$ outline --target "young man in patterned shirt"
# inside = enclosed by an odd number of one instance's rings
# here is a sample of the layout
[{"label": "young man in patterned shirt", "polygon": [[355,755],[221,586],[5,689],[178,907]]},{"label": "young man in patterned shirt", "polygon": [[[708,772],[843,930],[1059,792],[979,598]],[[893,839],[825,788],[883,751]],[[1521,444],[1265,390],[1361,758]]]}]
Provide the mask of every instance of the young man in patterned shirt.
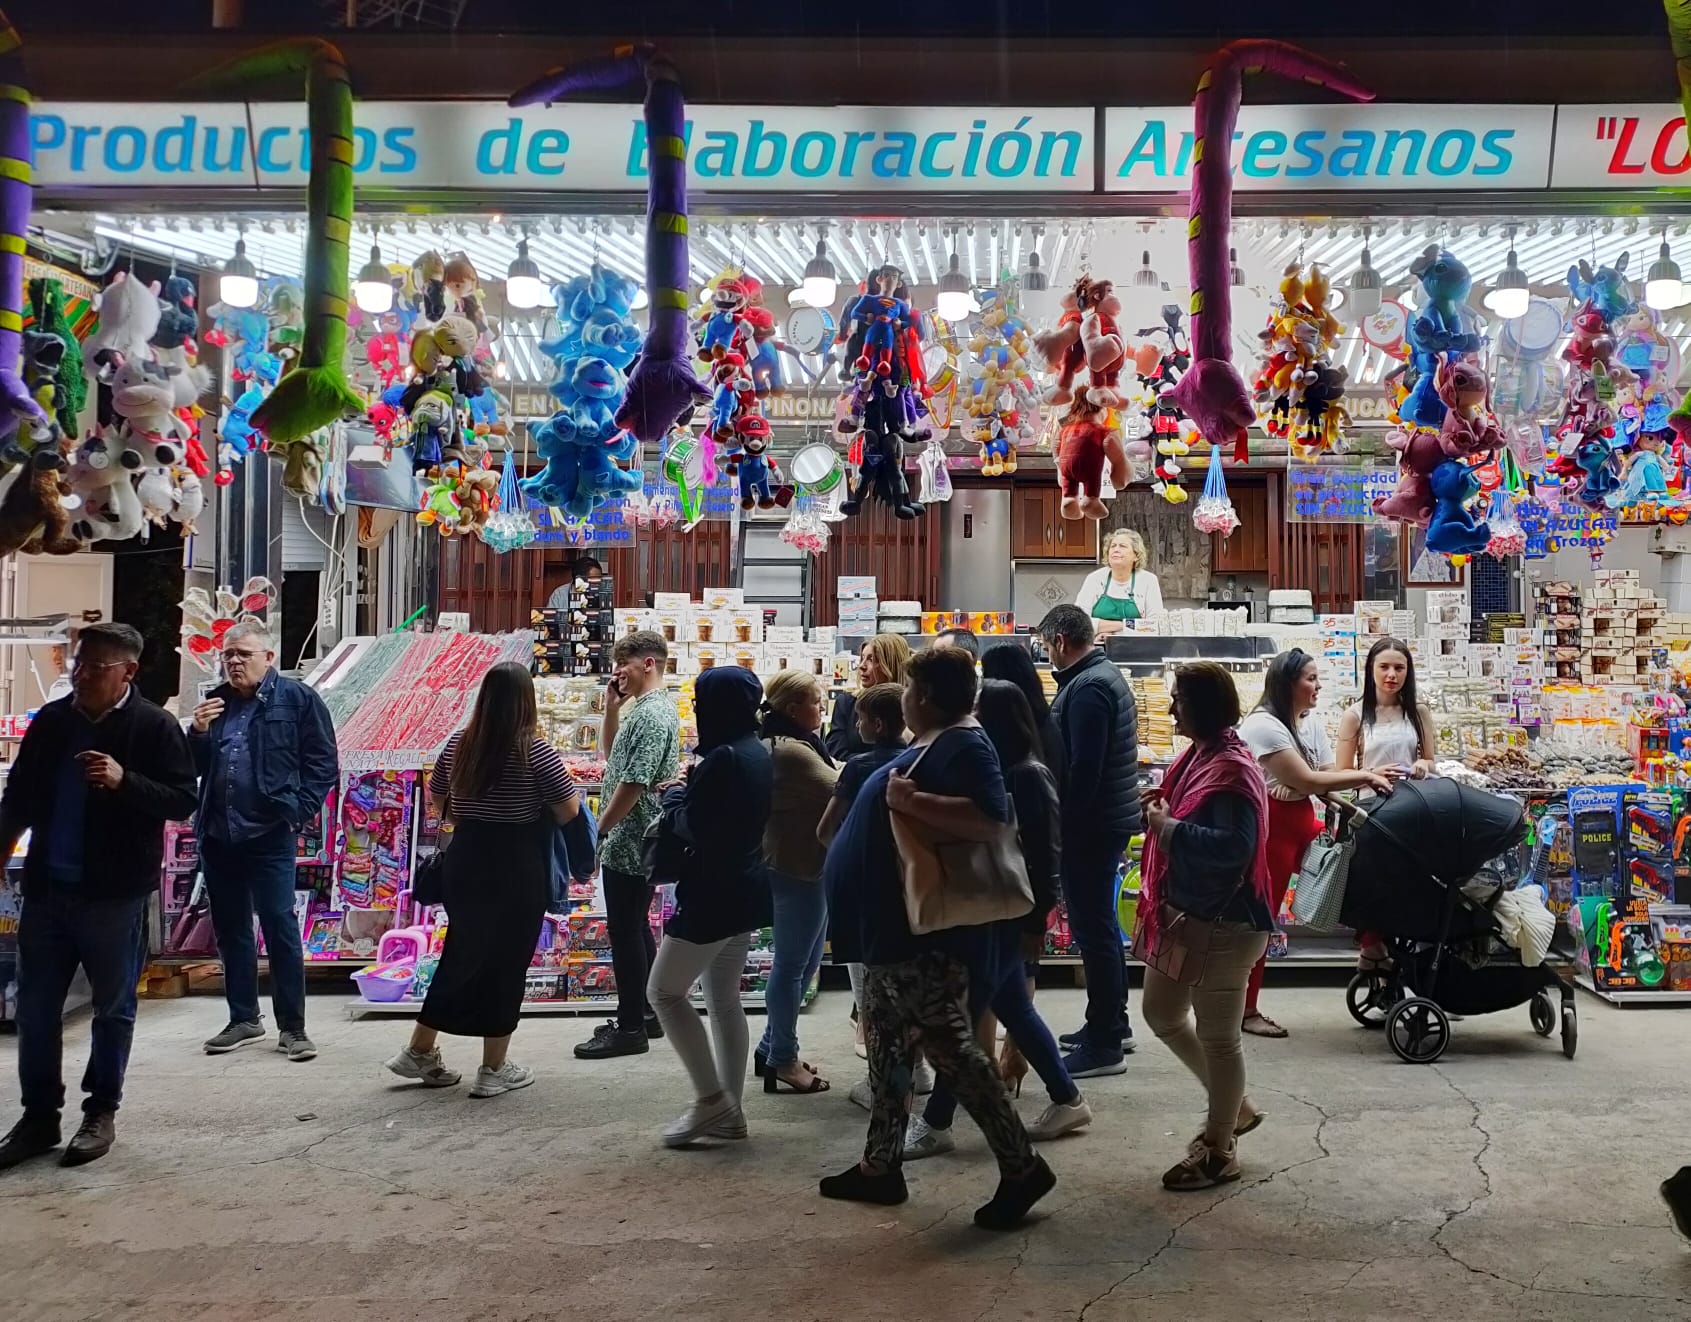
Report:
[{"label": "young man in patterned shirt", "polygon": [[642,863],[644,833],[660,813],[658,786],[677,777],[680,758],[679,714],[673,697],[664,686],[667,643],[659,633],[640,630],[617,641],[613,651],[614,674],[606,690],[606,712],[601,743],[607,755],[599,818],[600,864],[618,999],[617,1015],[574,1049],[577,1058],[596,1059],[647,1052],[649,1038],[663,1035],[644,995],[655,945],[648,917],[654,889]]}]

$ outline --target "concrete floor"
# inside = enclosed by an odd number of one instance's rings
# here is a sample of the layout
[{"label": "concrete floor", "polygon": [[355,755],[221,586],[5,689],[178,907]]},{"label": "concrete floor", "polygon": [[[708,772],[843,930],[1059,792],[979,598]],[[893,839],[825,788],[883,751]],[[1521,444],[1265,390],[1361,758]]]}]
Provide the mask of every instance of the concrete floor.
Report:
[{"label": "concrete floor", "polygon": [[[896,1210],[823,1203],[815,1180],[853,1160],[866,1118],[845,1097],[855,1072],[843,993],[825,993],[801,1021],[805,1050],[840,1086],[819,1098],[747,1096],[751,1141],[712,1150],[663,1152],[655,1136],[685,1102],[683,1073],[664,1043],[644,1057],[585,1065],[568,1054],[591,1021],[543,1018],[523,1025],[515,1054],[540,1073],[534,1088],[488,1102],[394,1083],[379,1065],[406,1032],[398,1021],[347,1021],[340,998],[313,997],[311,1027],[322,1057],[300,1066],[258,1047],[212,1060],[198,1046],[225,1018],[216,998],[144,1003],[117,1146],[105,1160],[72,1172],[43,1161],[0,1176],[0,1317],[24,1322],[119,1318],[395,1322],[417,1319],[847,1319],[1272,1318],[1691,1318],[1691,1250],[1673,1234],[1654,1189],[1666,1172],[1691,1158],[1691,1012],[1610,1009],[1582,996],[1582,1051],[1572,1064],[1529,1031],[1525,1009],[1458,1025],[1447,1057],[1434,1068],[1399,1065],[1379,1036],[1352,1027],[1337,988],[1270,988],[1267,1007],[1294,1031],[1287,1042],[1247,1041],[1253,1093],[1270,1119],[1242,1143],[1245,1179],[1218,1194],[1167,1195],[1157,1177],[1178,1156],[1202,1109],[1195,1085],[1157,1043],[1143,1043],[1127,1075],[1086,1084],[1097,1118],[1089,1134],[1046,1145],[1060,1183],[1024,1234],[987,1235],[969,1223],[996,1176],[978,1133],[961,1117],[959,1153],[910,1165],[912,1200]],[[1055,1026],[1079,1021],[1081,993],[1042,991],[1039,1003]],[[0,1067],[10,1110],[13,1043],[6,1041]],[[75,1080],[86,1029],[69,1030]],[[470,1045],[449,1043],[453,1063],[473,1064]]]}]

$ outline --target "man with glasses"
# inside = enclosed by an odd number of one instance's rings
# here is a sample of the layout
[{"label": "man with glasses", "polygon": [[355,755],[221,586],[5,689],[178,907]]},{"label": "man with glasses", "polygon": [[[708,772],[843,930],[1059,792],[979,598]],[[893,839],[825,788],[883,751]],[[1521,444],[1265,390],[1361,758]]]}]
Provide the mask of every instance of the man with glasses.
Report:
[{"label": "man with glasses", "polygon": [[0,1144],[0,1170],[56,1149],[65,1094],[61,1071],[63,1002],[79,965],[86,971],[94,1003],[90,1055],[82,1082],[84,1119],[60,1160],[67,1167],[94,1161],[110,1150],[132,1041],[149,897],[158,888],[166,821],[187,819],[195,804],[194,768],[181,727],[173,717],[140,695],[132,684],[144,646],[140,633],[125,624],[99,623],[81,629],[71,665],[71,695],[44,704],[26,732],[0,802],[0,859],[9,858],[25,831],[30,833],[18,934],[17,1058],[24,1116]]},{"label": "man with glasses", "polygon": [[275,672],[273,643],[261,623],[243,622],[227,631],[222,656],[225,680],[195,707],[188,739],[201,779],[196,831],[224,977],[231,1022],[203,1045],[207,1054],[227,1053],[266,1036],[259,1011],[255,911],[265,940],[278,1033],[277,1049],[294,1062],[314,1059],[317,1050],[305,1033],[303,948],[295,910],[297,834],[321,809],[340,776],[334,734],[327,708],[313,689]]}]

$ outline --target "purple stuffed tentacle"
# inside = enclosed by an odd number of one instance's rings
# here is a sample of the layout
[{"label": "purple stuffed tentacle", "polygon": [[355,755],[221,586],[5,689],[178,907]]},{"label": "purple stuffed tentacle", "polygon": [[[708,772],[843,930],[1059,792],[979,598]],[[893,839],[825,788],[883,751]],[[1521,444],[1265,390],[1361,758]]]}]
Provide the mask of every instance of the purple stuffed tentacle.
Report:
[{"label": "purple stuffed tentacle", "polygon": [[21,37],[0,12],[0,435],[11,436],[25,419],[45,420],[45,415],[21,377],[22,348],[23,262],[32,196],[32,153],[29,124],[31,99],[25,87]]},{"label": "purple stuffed tentacle", "polygon": [[628,396],[616,420],[643,442],[658,442],[685,412],[710,396],[694,375],[691,364],[688,234],[686,191],[685,102],[675,68],[650,45],[624,48],[609,58],[550,72],[511,96],[511,106],[555,101],[584,92],[613,91],[643,77],[646,84],[644,115],[649,159],[646,243],[646,283],[650,304],[647,336],[628,383]]},{"label": "purple stuffed tentacle", "polygon": [[1242,450],[1246,430],[1255,416],[1249,392],[1232,359],[1229,240],[1232,195],[1231,146],[1241,100],[1243,74],[1265,70],[1333,89],[1359,100],[1372,100],[1374,95],[1334,64],[1286,42],[1252,38],[1224,46],[1200,78],[1194,100],[1193,176],[1190,195],[1188,233],[1192,366],[1168,395],[1193,421],[1208,442]]}]

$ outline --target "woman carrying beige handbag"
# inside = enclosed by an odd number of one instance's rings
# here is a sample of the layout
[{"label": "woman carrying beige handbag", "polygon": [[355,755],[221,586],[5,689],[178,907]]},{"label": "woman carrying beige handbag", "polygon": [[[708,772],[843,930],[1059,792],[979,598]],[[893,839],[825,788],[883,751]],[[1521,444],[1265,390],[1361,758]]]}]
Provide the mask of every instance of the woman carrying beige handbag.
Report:
[{"label": "woman carrying beige handbag", "polygon": [[[864,1001],[872,1096],[869,1130],[862,1161],[820,1183],[824,1197],[882,1204],[902,1203],[908,1195],[900,1165],[912,1083],[913,1052],[916,1046],[951,1083],[961,1104],[978,1125],[999,1163],[1000,1182],[994,1197],[975,1212],[977,1226],[1010,1230],[1056,1182],[1012,1106],[988,1056],[975,1039],[966,1008],[969,956],[987,930],[976,926],[953,926],[917,933],[910,919],[892,819],[900,814],[917,820],[928,842],[955,842],[960,856],[1000,838],[1012,815],[995,750],[971,716],[978,686],[972,657],[956,648],[922,652],[911,661],[903,709],[914,745],[866,781],[831,848],[824,871],[831,891],[854,886],[860,894],[862,948],[866,965]],[[956,864],[955,856],[939,865],[941,872]],[[1003,887],[975,887],[1001,896]],[[952,846],[941,843],[935,853],[950,854]]]}]

